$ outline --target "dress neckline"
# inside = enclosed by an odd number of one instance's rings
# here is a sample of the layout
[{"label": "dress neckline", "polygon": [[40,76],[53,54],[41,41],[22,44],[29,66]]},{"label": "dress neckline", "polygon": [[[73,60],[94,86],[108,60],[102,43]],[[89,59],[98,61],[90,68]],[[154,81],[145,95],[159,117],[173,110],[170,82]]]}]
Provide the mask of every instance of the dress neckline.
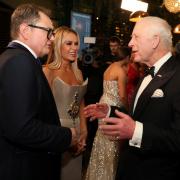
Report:
[{"label": "dress neckline", "polygon": [[103,80],[106,82],[117,82],[117,80]]},{"label": "dress neckline", "polygon": [[69,86],[73,87],[71,86],[75,87],[82,86],[86,85],[88,80],[87,79],[81,84],[80,85],[78,84],[74,85],[76,84],[71,84],[73,85],[66,83],[68,82],[63,81],[60,77],[56,76],[53,81],[53,83],[57,80],[61,81],[64,85]]}]

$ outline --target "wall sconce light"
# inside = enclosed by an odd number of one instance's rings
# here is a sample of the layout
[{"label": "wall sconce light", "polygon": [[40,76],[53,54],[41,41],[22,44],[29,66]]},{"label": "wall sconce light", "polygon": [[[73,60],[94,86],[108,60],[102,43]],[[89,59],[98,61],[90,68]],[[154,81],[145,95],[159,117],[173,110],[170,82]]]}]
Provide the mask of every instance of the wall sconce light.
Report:
[{"label": "wall sconce light", "polygon": [[180,24],[176,25],[176,26],[173,31],[174,33],[179,34],[180,34]]},{"label": "wall sconce light", "polygon": [[129,19],[129,21],[133,22],[137,22],[138,21],[142,18],[148,16],[148,13],[143,11],[137,11],[132,13],[131,12]]},{"label": "wall sconce light", "polygon": [[176,13],[180,12],[180,0],[164,0],[164,4],[167,10],[172,13]]}]

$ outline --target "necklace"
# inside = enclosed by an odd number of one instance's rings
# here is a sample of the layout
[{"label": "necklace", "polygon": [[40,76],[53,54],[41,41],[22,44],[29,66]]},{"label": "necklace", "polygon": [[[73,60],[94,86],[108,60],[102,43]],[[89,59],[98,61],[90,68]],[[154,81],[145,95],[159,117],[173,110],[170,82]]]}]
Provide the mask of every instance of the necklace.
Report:
[{"label": "necklace", "polygon": [[71,103],[69,108],[68,111],[67,111],[71,118],[73,122],[73,126],[76,127],[76,124],[75,119],[77,116],[79,112],[79,108],[78,99],[79,96],[77,90],[74,95],[74,97],[72,103]]}]

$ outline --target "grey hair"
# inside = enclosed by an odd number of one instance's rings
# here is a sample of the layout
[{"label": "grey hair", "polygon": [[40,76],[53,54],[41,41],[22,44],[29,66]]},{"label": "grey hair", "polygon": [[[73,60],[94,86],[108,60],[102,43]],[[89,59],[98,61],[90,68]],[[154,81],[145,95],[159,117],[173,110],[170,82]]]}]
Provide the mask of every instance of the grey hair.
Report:
[{"label": "grey hair", "polygon": [[19,29],[21,24],[24,23],[30,24],[34,24],[40,19],[40,15],[39,12],[41,12],[47,15],[48,16],[50,16],[50,11],[47,9],[43,7],[38,6],[34,4],[26,3],[28,4],[22,4],[20,5],[16,8],[11,16],[11,37],[12,39],[16,39],[18,37],[19,33]]},{"label": "grey hair", "polygon": [[162,45],[165,49],[172,50],[173,43],[172,42],[172,31],[171,33],[172,29],[171,27],[168,23],[168,22],[161,18],[153,16],[147,16],[149,17],[145,17],[140,21],[142,22],[144,21],[148,23],[148,26],[146,27],[150,27],[151,32],[149,32],[153,35],[159,35],[161,39]]}]

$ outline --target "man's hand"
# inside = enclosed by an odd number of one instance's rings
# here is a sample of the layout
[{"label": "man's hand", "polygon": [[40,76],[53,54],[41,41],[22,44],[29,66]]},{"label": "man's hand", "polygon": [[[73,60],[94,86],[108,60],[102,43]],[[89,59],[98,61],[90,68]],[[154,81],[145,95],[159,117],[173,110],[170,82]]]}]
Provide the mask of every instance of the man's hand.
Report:
[{"label": "man's hand", "polygon": [[97,104],[92,104],[85,107],[84,110],[84,114],[86,118],[90,117],[90,120],[93,120],[99,118],[105,118],[107,115],[109,110],[109,106],[107,104],[103,103],[102,104],[100,103],[95,103]]},{"label": "man's hand", "polygon": [[72,134],[71,145],[69,146],[75,146],[76,145],[78,141],[78,137],[77,136],[78,134],[76,129],[74,128],[70,128]]},{"label": "man's hand", "polygon": [[70,128],[72,133],[72,137],[71,144],[69,151],[75,156],[77,156],[85,150],[86,145],[87,131],[82,131],[78,136],[78,133],[76,129],[74,128]]},{"label": "man's hand", "polygon": [[113,118],[104,118],[103,121],[105,124],[100,125],[100,129],[101,129],[103,134],[107,135],[109,138],[110,139],[116,140],[121,139],[131,139],[133,135],[135,127],[135,121],[128,115],[118,111],[118,110],[115,111],[116,115],[120,118],[111,117]]},{"label": "man's hand", "polygon": [[77,154],[79,154],[83,152],[85,150],[86,146],[87,132],[87,130],[84,130],[80,132],[80,134],[78,142],[78,147]]}]

